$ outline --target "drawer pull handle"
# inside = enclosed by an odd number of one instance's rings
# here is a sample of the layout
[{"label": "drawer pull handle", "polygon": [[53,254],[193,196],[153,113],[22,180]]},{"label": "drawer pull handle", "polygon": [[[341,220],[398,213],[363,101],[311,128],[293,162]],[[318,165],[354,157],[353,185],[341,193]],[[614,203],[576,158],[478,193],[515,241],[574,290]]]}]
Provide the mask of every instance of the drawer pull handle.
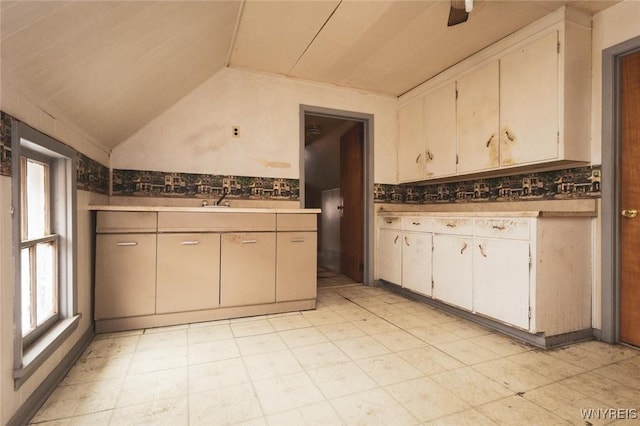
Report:
[{"label": "drawer pull handle", "polygon": [[430,151],[427,151],[427,156],[429,160],[433,160],[434,156],[433,155]]},{"label": "drawer pull handle", "polygon": [[117,246],[137,246],[138,243],[136,242],[117,242]]},{"label": "drawer pull handle", "polygon": [[406,246],[410,246],[410,245],[406,236],[405,235],[404,239]]},{"label": "drawer pull handle", "polygon": [[502,230],[503,230],[507,228],[503,225],[493,225],[493,229]]},{"label": "drawer pull handle", "polygon": [[486,143],[486,147],[489,148],[493,140],[495,135],[493,133]]},{"label": "drawer pull handle", "polygon": [[389,224],[393,223],[393,220],[392,219],[388,219],[387,218],[386,223]]},{"label": "drawer pull handle", "polygon": [[251,240],[244,240],[243,239],[242,244],[253,244],[257,243],[257,240],[253,239]]},{"label": "drawer pull handle", "polygon": [[445,225],[448,227],[453,228],[457,226],[456,223],[450,222]]},{"label": "drawer pull handle", "polygon": [[468,244],[465,242],[463,246],[460,251],[460,255],[461,253],[462,255],[467,248]]},{"label": "drawer pull handle", "polygon": [[415,163],[418,164],[422,155],[422,153],[419,153],[417,157],[416,158]]},{"label": "drawer pull handle", "polygon": [[512,142],[516,139],[515,138],[512,133],[508,130],[505,130],[505,134],[507,138],[510,142]]},{"label": "drawer pull handle", "polygon": [[478,245],[481,255],[486,258],[487,256],[485,252],[485,250],[483,246],[481,245],[483,244],[480,244]]},{"label": "drawer pull handle", "polygon": [[291,240],[290,241],[294,243],[300,243],[305,241],[305,239],[303,238],[291,238]]},{"label": "drawer pull handle", "polygon": [[184,245],[198,245],[200,241],[194,240],[190,241],[182,241],[181,244]]},{"label": "drawer pull handle", "polygon": [[394,240],[394,244],[396,244],[399,238],[399,235],[397,235]]},{"label": "drawer pull handle", "polygon": [[413,225],[419,226],[421,223],[419,222],[412,222]]}]

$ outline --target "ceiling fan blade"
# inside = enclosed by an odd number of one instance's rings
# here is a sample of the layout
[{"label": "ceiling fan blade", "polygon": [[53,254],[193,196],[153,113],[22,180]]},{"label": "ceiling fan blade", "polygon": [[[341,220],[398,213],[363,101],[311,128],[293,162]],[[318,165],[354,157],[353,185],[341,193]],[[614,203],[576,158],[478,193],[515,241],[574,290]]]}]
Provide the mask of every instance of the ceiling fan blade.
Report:
[{"label": "ceiling fan blade", "polygon": [[468,19],[469,13],[465,11],[465,6],[464,1],[455,3],[457,1],[452,0],[449,15],[447,26],[454,26],[466,22]]}]

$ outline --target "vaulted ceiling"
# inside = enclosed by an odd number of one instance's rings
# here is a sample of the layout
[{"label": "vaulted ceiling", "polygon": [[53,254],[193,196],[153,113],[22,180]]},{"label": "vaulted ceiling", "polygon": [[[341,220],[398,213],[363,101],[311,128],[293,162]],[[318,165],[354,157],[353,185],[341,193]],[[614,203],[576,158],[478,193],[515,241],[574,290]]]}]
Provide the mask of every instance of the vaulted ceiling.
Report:
[{"label": "vaulted ceiling", "polygon": [[477,51],[566,4],[593,14],[619,1],[615,0],[593,1],[508,1],[477,0],[467,23],[454,27],[446,27],[450,0],[410,1],[359,0],[213,1],[2,1],[0,5],[1,57],[2,79],[36,102],[48,113],[81,129],[108,149],[117,145],[224,67],[234,67],[278,74],[398,96]]}]

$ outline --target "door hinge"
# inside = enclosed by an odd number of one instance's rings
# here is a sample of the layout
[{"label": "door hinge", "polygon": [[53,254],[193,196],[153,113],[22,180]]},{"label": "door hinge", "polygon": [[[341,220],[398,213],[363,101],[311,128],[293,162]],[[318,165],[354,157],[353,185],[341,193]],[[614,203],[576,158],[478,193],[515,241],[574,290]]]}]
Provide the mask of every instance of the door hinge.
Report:
[{"label": "door hinge", "polygon": [[456,164],[460,163],[459,162],[459,157],[460,156],[456,155]]},{"label": "door hinge", "polygon": [[457,100],[459,96],[459,93],[457,89],[456,88],[455,95],[455,99]]},{"label": "door hinge", "polygon": [[531,319],[532,315],[531,307],[529,305],[528,312],[528,318]]},{"label": "door hinge", "polygon": [[431,288],[433,291],[434,287],[434,281],[432,277],[431,282]]},{"label": "door hinge", "polygon": [[557,53],[559,54],[561,51],[561,44],[559,40],[557,43]]},{"label": "door hinge", "polygon": [[13,217],[15,213],[15,209],[13,205],[11,205],[10,210],[10,215]]},{"label": "door hinge", "polygon": [[560,141],[560,134],[558,130],[557,135],[557,142],[559,145]]}]

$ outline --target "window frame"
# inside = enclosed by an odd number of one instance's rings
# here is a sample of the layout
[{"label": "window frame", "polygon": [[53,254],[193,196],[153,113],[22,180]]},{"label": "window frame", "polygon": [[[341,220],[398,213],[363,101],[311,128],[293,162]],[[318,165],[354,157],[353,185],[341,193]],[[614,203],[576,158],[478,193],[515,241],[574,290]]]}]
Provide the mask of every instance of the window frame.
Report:
[{"label": "window frame", "polygon": [[[77,248],[76,239],[77,231],[76,220],[77,204],[76,197],[77,151],[17,120],[13,119],[11,123],[12,151],[12,206],[14,269],[14,307],[13,311],[14,331],[14,388],[18,388],[34,373],[77,327],[79,320],[77,294]],[[22,205],[23,176],[21,164],[24,156],[49,165],[49,183],[50,197],[49,216],[50,226],[48,231],[55,234],[56,245],[55,266],[57,279],[58,305],[57,313],[28,335],[22,336],[21,252],[23,247],[23,219],[24,209]],[[47,240],[52,236],[48,235],[43,238],[35,238],[27,244]]]}]

